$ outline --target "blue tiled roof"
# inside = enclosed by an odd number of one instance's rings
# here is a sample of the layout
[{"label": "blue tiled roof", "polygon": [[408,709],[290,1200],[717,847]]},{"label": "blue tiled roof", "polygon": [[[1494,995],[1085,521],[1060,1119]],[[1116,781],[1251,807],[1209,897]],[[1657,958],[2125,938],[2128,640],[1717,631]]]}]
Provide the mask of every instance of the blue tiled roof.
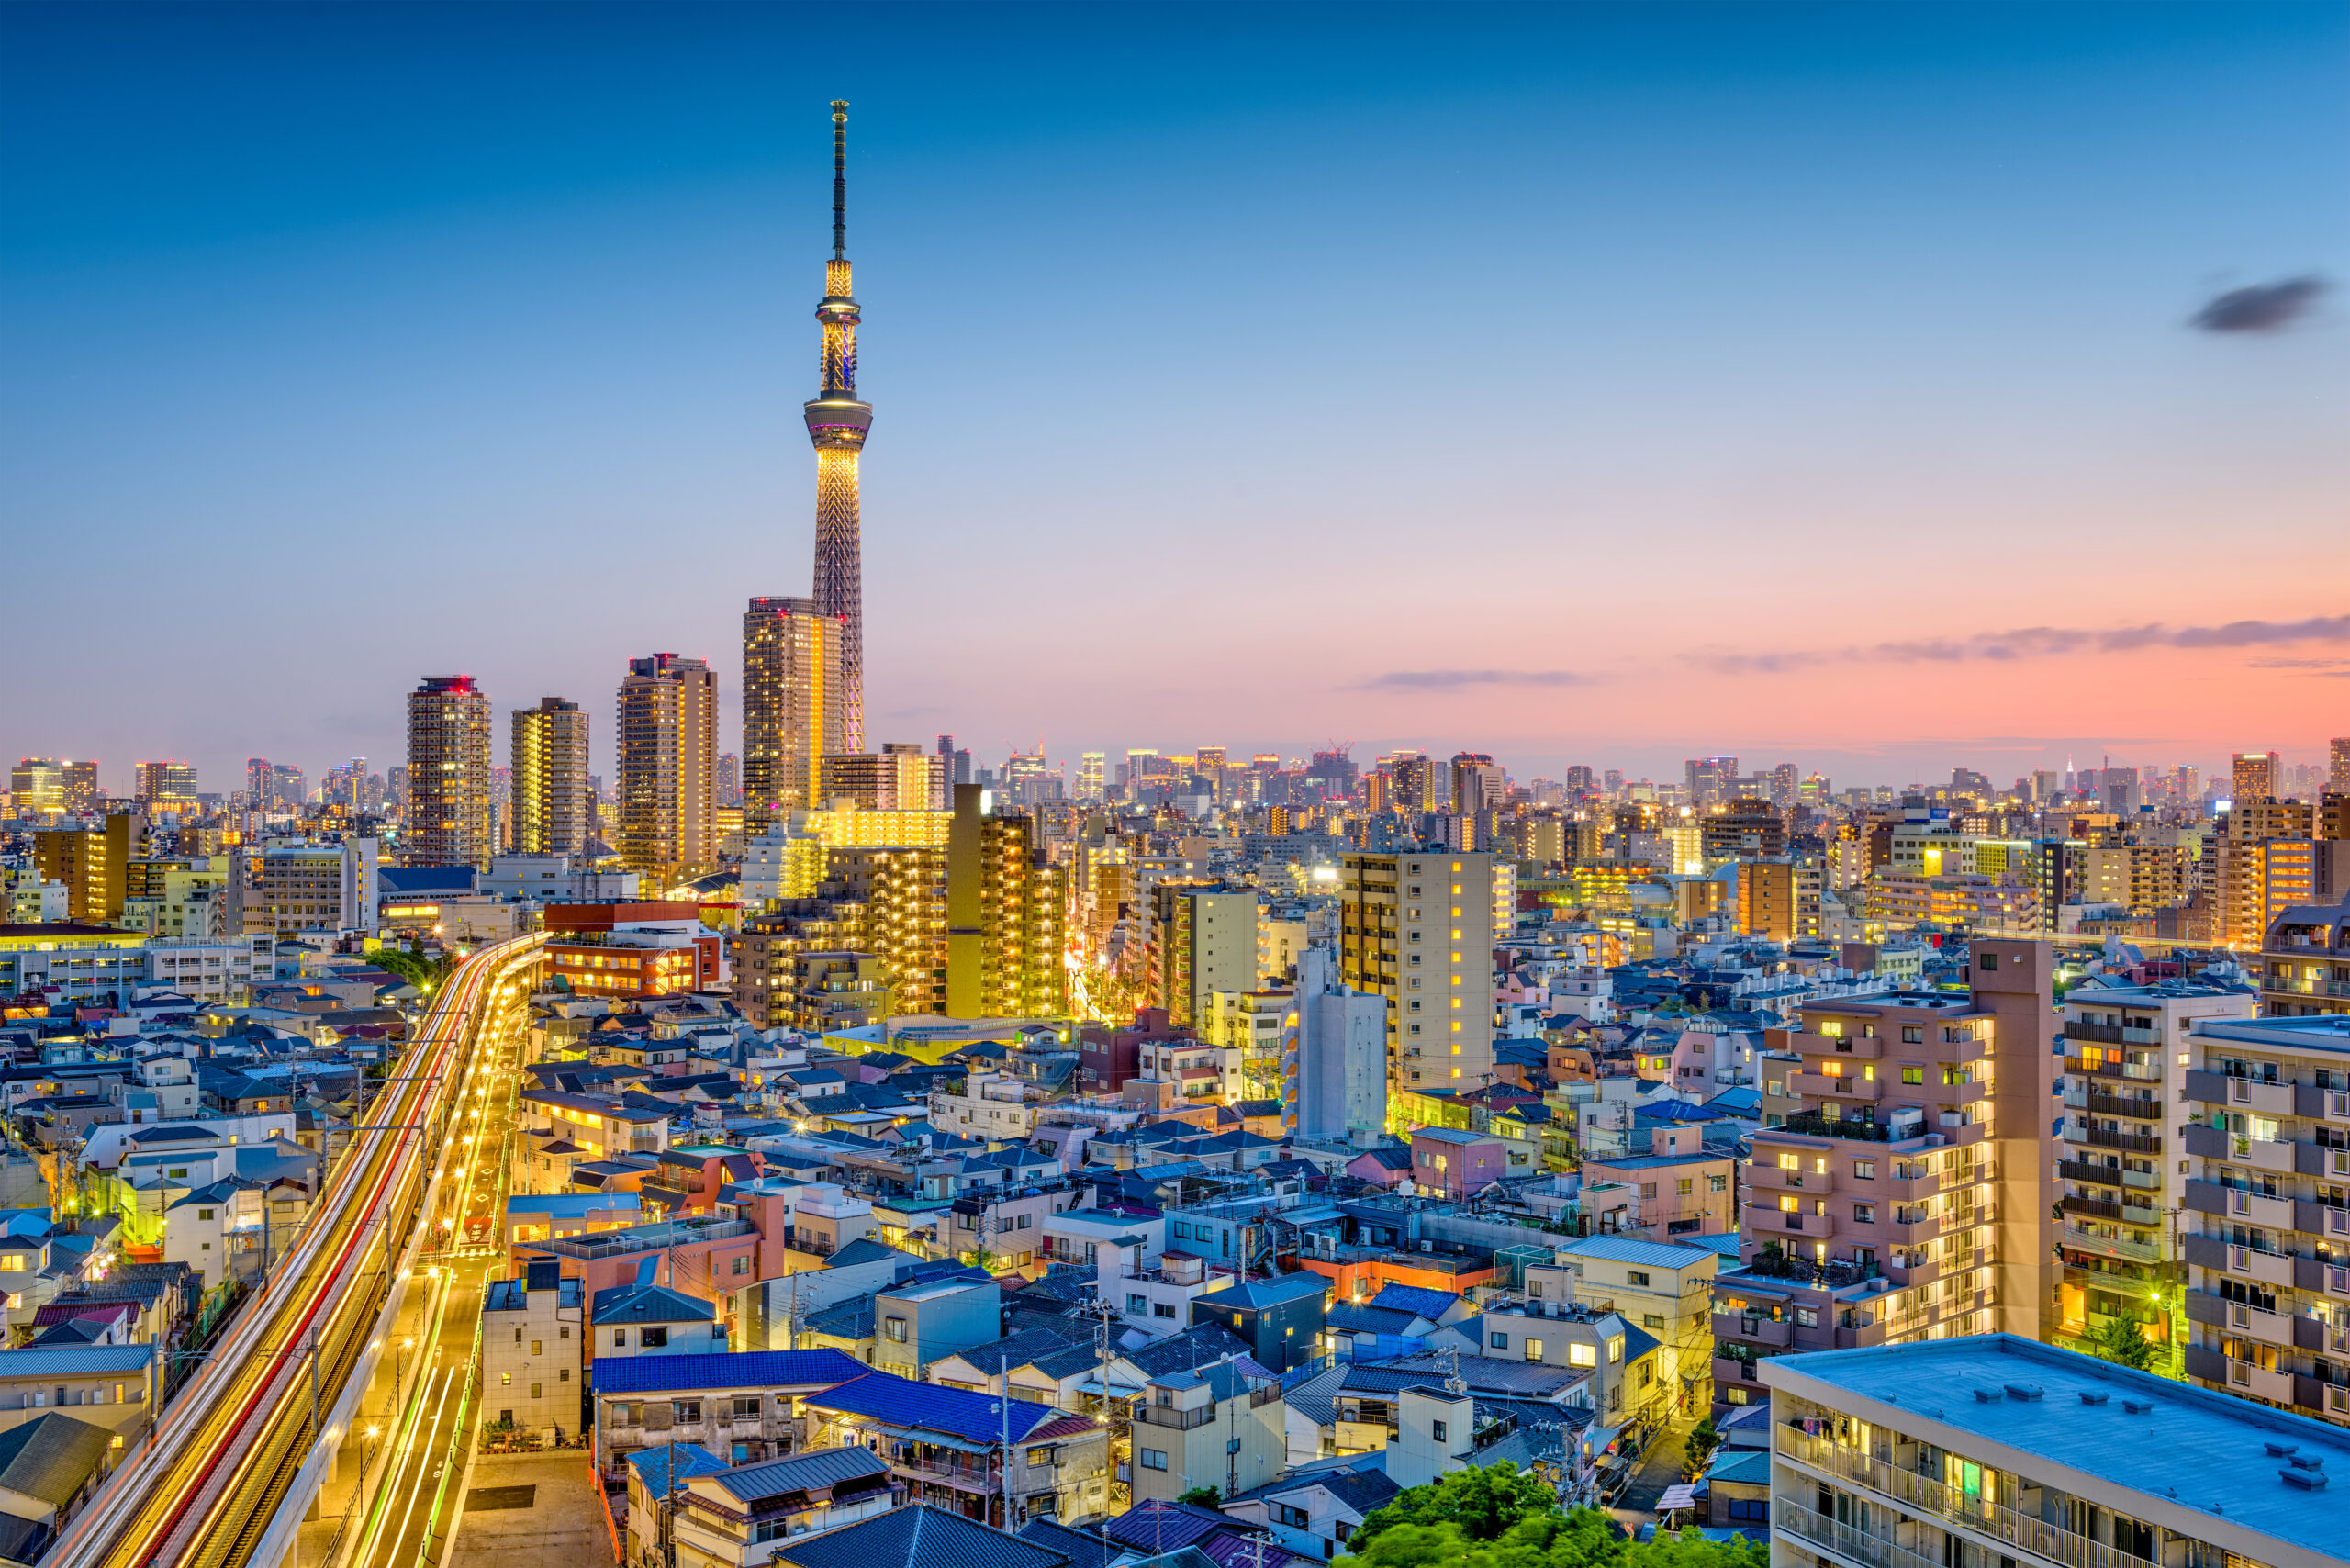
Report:
[{"label": "blue tiled roof", "polygon": [[637,1450],[624,1456],[649,1492],[658,1495],[670,1489],[669,1456],[674,1450],[677,1461],[677,1480],[680,1484],[695,1476],[721,1472],[729,1468],[727,1463],[699,1445],[688,1443],[673,1445],[666,1444]]},{"label": "blue tiled roof", "polygon": [[1009,1401],[1009,1412],[998,1408],[1006,1403],[995,1396],[919,1383],[885,1372],[867,1372],[865,1376],[805,1400],[818,1408],[867,1417],[888,1425],[939,1431],[967,1441],[985,1443],[1008,1436],[1014,1442],[1058,1414],[1049,1405],[1016,1399]]},{"label": "blue tiled roof", "polygon": [[594,1370],[596,1393],[603,1394],[748,1386],[826,1386],[862,1377],[870,1372],[862,1362],[834,1349],[803,1350],[750,1351],[693,1355],[657,1355],[599,1360]]},{"label": "blue tiled roof", "polygon": [[1461,1300],[1458,1294],[1430,1288],[1391,1282],[1384,1285],[1371,1300],[1370,1305],[1411,1312],[1435,1321]]},{"label": "blue tiled roof", "polygon": [[1666,1269],[1685,1269],[1700,1260],[1707,1249],[1615,1236],[1596,1235],[1567,1242],[1558,1249],[1564,1257],[1590,1257]]}]

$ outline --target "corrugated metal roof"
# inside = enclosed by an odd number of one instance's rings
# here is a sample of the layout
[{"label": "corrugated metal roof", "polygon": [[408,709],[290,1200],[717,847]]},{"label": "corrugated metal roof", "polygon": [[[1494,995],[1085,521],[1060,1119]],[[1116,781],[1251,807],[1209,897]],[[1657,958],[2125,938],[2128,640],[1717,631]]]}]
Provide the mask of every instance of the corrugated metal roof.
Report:
[{"label": "corrugated metal roof", "polygon": [[786,1457],[721,1471],[707,1477],[711,1483],[744,1503],[814,1487],[831,1486],[866,1476],[887,1476],[888,1465],[870,1450],[860,1446],[810,1450]]},{"label": "corrugated metal roof", "polygon": [[0,1350],[0,1380],[31,1377],[75,1376],[144,1370],[153,1360],[153,1347],[144,1344],[134,1345],[30,1348]]},{"label": "corrugated metal roof", "polygon": [[1599,1235],[1571,1241],[1559,1249],[1561,1254],[1580,1258],[1595,1258],[1665,1269],[1682,1269],[1702,1261],[1713,1249],[1612,1236]]},{"label": "corrugated metal roof", "polygon": [[[836,1350],[822,1349],[806,1350],[749,1351],[693,1355],[655,1355],[599,1360],[594,1368],[595,1391],[599,1395],[737,1387],[828,1387],[869,1374],[869,1367]],[[0,1352],[0,1364],[7,1355],[24,1352]]]},{"label": "corrugated metal roof", "polygon": [[978,1444],[1007,1438],[1016,1442],[1059,1413],[1046,1404],[1016,1399],[1005,1401],[996,1396],[919,1383],[885,1372],[868,1372],[866,1376],[810,1397],[805,1402],[817,1408],[862,1417],[889,1425],[942,1432]]},{"label": "corrugated metal roof", "polygon": [[112,1435],[106,1428],[53,1411],[0,1434],[0,1486],[62,1507],[83,1487],[106,1454]]}]

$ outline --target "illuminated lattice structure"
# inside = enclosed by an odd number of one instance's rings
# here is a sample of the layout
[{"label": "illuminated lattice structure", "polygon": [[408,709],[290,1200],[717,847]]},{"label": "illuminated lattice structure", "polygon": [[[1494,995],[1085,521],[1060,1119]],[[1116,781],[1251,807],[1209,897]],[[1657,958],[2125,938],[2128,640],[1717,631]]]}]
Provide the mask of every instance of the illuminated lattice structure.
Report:
[{"label": "illuminated lattice structure", "polygon": [[822,328],[821,395],[805,405],[805,421],[818,458],[818,499],[812,597],[822,613],[837,617],[842,625],[840,684],[844,751],[863,751],[862,623],[859,459],[871,420],[871,407],[856,396],[856,334],[860,309],[852,297],[851,264],[845,255],[845,101],[834,101],[834,256],[826,265],[826,294],[815,312]]}]

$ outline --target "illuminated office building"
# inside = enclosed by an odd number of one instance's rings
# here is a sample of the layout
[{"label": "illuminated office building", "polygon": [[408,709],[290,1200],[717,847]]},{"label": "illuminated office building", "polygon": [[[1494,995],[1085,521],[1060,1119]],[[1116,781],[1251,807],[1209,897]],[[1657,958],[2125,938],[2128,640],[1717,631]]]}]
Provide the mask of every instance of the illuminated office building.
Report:
[{"label": "illuminated office building", "polygon": [[2232,803],[2239,806],[2276,799],[2278,778],[2278,754],[2272,751],[2262,753],[2237,753],[2232,756]]},{"label": "illuminated office building", "polygon": [[839,617],[822,612],[812,599],[752,598],[744,619],[744,730],[742,775],[745,834],[755,836],[775,825],[790,812],[822,805],[822,758],[847,752],[841,692],[845,623]]},{"label": "illuminated office building", "polygon": [[468,866],[486,870],[492,852],[490,790],[491,746],[491,699],[470,676],[428,677],[408,697],[408,816],[402,840],[402,862],[408,866]]},{"label": "illuminated office building", "polygon": [[69,919],[87,923],[111,923],[122,914],[127,890],[129,862],[136,849],[129,815],[118,814],[107,818],[102,827],[87,830],[69,828],[39,831],[34,834],[34,862],[39,883],[58,882],[67,887]]},{"label": "illuminated office building", "polygon": [[62,814],[65,808],[63,767],[55,758],[22,758],[12,770],[10,789],[17,816],[30,817]]},{"label": "illuminated office building", "polygon": [[191,765],[178,761],[140,762],[134,767],[134,798],[143,806],[154,810],[186,811],[196,806],[197,787],[196,769]]},{"label": "illuminated office building", "polygon": [[873,410],[856,395],[857,306],[853,296],[850,261],[845,256],[845,101],[832,104],[834,132],[834,253],[826,267],[826,292],[815,313],[822,326],[822,391],[805,405],[805,422],[818,458],[818,508],[812,597],[821,611],[840,622],[839,678],[842,740],[818,752],[855,752],[863,750],[861,542],[859,465]]},{"label": "illuminated office building", "polygon": [[619,834],[615,846],[624,864],[666,887],[712,869],[716,857],[715,807],[716,678],[704,661],[665,653],[632,660],[620,689],[617,735]]},{"label": "illuminated office building", "polygon": [[588,780],[588,716],[577,704],[558,697],[545,697],[533,708],[511,712],[510,788],[513,853],[530,856],[573,855],[584,853],[590,833],[591,811]]},{"label": "illuminated office building", "polygon": [[946,791],[945,764],[916,743],[885,743],[879,753],[829,754],[821,759],[818,801],[827,807],[845,799],[873,812],[944,811]]}]

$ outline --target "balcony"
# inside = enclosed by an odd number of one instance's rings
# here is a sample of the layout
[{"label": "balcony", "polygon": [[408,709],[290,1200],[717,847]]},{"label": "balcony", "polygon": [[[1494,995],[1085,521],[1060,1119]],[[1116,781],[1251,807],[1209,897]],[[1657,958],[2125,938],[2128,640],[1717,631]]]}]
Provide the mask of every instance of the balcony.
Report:
[{"label": "balcony", "polygon": [[2291,1204],[2292,1215],[2290,1228],[2311,1235],[2326,1237],[2343,1244],[2350,1244],[2350,1209],[2305,1200],[2293,1200]]},{"label": "balcony", "polygon": [[2230,1360],[2226,1363],[2225,1385],[2232,1392],[2252,1397],[2270,1400],[2290,1406],[2293,1402],[2293,1381],[2289,1372],[2266,1370],[2245,1361]]},{"label": "balcony", "polygon": [[942,1459],[901,1459],[890,1461],[892,1470],[901,1474],[948,1484],[985,1494],[1001,1489],[1002,1471],[986,1462],[971,1463]]},{"label": "balcony", "polygon": [[1788,1087],[1790,1094],[1816,1098],[1828,1098],[1873,1103],[1880,1098],[1881,1087],[1877,1082],[1856,1076],[1841,1076],[1799,1071],[1789,1075]]},{"label": "balcony", "polygon": [[[1966,1495],[1930,1477],[1902,1471],[1828,1439],[1807,1438],[1788,1425],[1774,1423],[1774,1454],[1781,1460],[1799,1463],[1851,1485],[1856,1485],[2017,1549],[2016,1555],[2030,1554],[2074,1568],[2147,1568],[2143,1560],[2123,1554],[2054,1523]],[[1812,1535],[1805,1538],[1874,1568],[1939,1568],[1939,1558],[1930,1561],[1840,1526],[1841,1536]],[[1834,1522],[1789,1502],[1774,1500],[1774,1526],[1785,1522],[1793,1533],[1826,1529]]]},{"label": "balcony", "polygon": [[2063,1136],[2066,1142],[2133,1153],[2156,1154],[2161,1153],[2161,1137],[2157,1135],[2118,1132],[2083,1125],[2067,1120]]},{"label": "balcony", "polygon": [[2224,1103],[2230,1110],[2277,1116],[2294,1114],[2294,1085],[2288,1083],[2228,1076],[2222,1078],[2222,1093],[2210,1097],[2213,1103]]},{"label": "balcony", "polygon": [[2102,1234],[2081,1226],[2067,1223],[2062,1227],[2061,1239],[2065,1247],[2086,1253],[2143,1263],[2155,1263],[2162,1260],[2162,1249],[2158,1242]]},{"label": "balcony", "polygon": [[[2297,1174],[2337,1180],[2350,1180],[2350,1148],[2332,1147],[2312,1143],[2297,1142],[2266,1146],[2269,1148],[2291,1150],[2291,1170]],[[2255,1143],[2255,1149],[2264,1147]]]},{"label": "balcony", "polygon": [[[2223,1271],[2236,1277],[2255,1280],[2271,1286],[2288,1288],[2295,1282],[2294,1255],[2221,1240],[2224,1250]],[[2221,1238],[2202,1238],[2206,1242]]]},{"label": "balcony", "polygon": [[2278,1348],[2291,1348],[2295,1339],[2295,1319],[2287,1315],[2253,1306],[2246,1303],[2230,1300],[2209,1292],[2192,1291],[2186,1294],[2185,1305],[2188,1320]]},{"label": "balcony", "polygon": [[1711,1378],[1718,1388],[1740,1383],[1750,1386],[1759,1386],[1759,1370],[1756,1362],[1736,1358],[1717,1356],[1711,1360]]},{"label": "balcony", "polygon": [[1878,1036],[1826,1036],[1797,1032],[1790,1036],[1789,1048],[1807,1058],[1830,1058],[1871,1060],[1880,1059],[1884,1043]]},{"label": "balcony", "polygon": [[1189,1430],[1213,1422],[1217,1417],[1217,1406],[1212,1403],[1193,1409],[1182,1409],[1168,1406],[1137,1404],[1133,1410],[1133,1420],[1146,1425],[1179,1430]]},{"label": "balcony", "polygon": [[1835,1233],[1835,1221],[1833,1215],[1785,1211],[1757,1204],[1747,1207],[1745,1227],[1748,1234],[1764,1237],[1776,1237],[1784,1233],[1798,1235],[1807,1240],[1830,1238]]},{"label": "balcony", "polygon": [[2196,1212],[2217,1215],[2271,1229],[2298,1229],[2293,1201],[2203,1181],[2188,1182],[2185,1206]]},{"label": "balcony", "polygon": [[1835,1178],[1833,1172],[1785,1169],[1758,1162],[1750,1166],[1746,1173],[1747,1185],[1751,1191],[1774,1193],[1793,1192],[1810,1196],[1831,1195],[1835,1190]]},{"label": "balcony", "polygon": [[2162,1122],[2167,1114],[2164,1103],[2155,1095],[2121,1095],[2094,1089],[2085,1090],[2068,1089],[2064,1097],[2065,1105],[2097,1115],[2121,1116],[2154,1122]]},{"label": "balcony", "polygon": [[1777,1350],[1789,1349],[1794,1341],[1794,1325],[1791,1319],[1774,1319],[1763,1315],[1718,1312],[1711,1315],[1712,1332],[1717,1340],[1741,1340],[1756,1346]]},{"label": "balcony", "polygon": [[1879,1538],[1849,1527],[1783,1495],[1773,1500],[1771,1506],[1772,1530],[1804,1541],[1824,1552],[1873,1568],[1941,1568],[1940,1560],[1924,1557]]},{"label": "balcony", "polygon": [[2350,1124],[2350,1091],[2320,1089],[2314,1086],[2295,1085],[2293,1114],[2311,1119],[2321,1119]]}]

